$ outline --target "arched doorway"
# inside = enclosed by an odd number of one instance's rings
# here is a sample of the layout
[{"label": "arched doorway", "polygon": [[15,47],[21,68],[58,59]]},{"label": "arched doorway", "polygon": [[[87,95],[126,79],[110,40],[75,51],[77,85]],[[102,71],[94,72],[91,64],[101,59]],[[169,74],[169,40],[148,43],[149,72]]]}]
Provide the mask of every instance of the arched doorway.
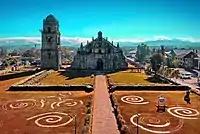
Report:
[{"label": "arched doorway", "polygon": [[103,70],[103,60],[102,59],[98,59],[97,62],[97,68],[96,66],[97,70]]}]

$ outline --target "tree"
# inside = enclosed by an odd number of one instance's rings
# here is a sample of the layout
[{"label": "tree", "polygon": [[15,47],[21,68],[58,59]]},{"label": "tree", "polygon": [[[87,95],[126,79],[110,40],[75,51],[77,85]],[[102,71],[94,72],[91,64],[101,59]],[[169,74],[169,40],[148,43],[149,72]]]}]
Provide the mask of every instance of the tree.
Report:
[{"label": "tree", "polygon": [[164,58],[161,52],[159,51],[158,51],[154,53],[150,59],[152,71],[153,69],[155,73],[155,77],[157,74],[157,73],[161,66],[164,61]]},{"label": "tree", "polygon": [[9,64],[8,60],[4,60],[2,64],[4,67],[8,67],[9,65]]},{"label": "tree", "polygon": [[141,62],[145,60],[147,56],[151,55],[150,54],[150,50],[148,46],[146,46],[148,45],[143,43],[140,45],[138,45],[136,53],[136,57],[139,62]]},{"label": "tree", "polygon": [[174,67],[176,68],[179,67],[179,60],[175,59],[172,61],[173,68]]},{"label": "tree", "polygon": [[35,55],[31,50],[29,50],[25,51],[22,55],[24,57],[36,57],[36,53]]},{"label": "tree", "polygon": [[65,49],[65,53],[64,51],[65,57],[69,59],[71,55],[71,50],[69,49]]}]

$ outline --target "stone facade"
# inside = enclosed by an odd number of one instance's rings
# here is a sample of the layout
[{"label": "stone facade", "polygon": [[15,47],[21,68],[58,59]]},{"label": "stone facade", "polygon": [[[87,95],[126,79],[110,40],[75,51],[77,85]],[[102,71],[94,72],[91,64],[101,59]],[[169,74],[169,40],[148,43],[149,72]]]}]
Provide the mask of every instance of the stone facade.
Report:
[{"label": "stone facade", "polygon": [[129,66],[128,65],[126,61],[121,48],[119,48],[119,44],[116,45],[118,46],[113,45],[113,41],[112,43],[107,40],[107,38],[103,38],[102,35],[102,31],[98,32],[98,36],[96,39],[92,39],[92,41],[87,43],[84,47],[82,43],[81,44],[81,45],[77,52],[77,54],[74,58],[74,60],[71,65],[72,69],[77,69],[90,70],[88,69],[97,70],[114,70],[125,69]]},{"label": "stone facade", "polygon": [[41,68],[44,69],[52,69],[57,70],[60,68],[61,64],[61,53],[60,38],[59,23],[56,18],[52,15],[50,15],[46,17],[47,18],[43,20],[43,29],[41,30],[42,36],[42,40],[41,57]]}]

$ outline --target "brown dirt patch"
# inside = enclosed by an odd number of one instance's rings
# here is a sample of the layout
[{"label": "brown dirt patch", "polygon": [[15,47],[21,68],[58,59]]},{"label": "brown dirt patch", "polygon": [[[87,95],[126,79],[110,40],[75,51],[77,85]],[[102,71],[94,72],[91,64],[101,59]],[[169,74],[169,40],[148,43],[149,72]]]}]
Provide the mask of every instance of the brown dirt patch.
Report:
[{"label": "brown dirt patch", "polygon": [[74,91],[72,92],[30,92],[32,93],[24,92],[11,92],[1,93],[0,102],[0,133],[3,134],[62,134],[70,134],[74,132],[74,126],[75,122],[74,120],[74,116],[77,112],[77,134],[81,134],[81,130],[82,130],[85,117],[85,105],[87,101],[89,96],[94,93],[86,93],[82,91]]},{"label": "brown dirt patch", "polygon": [[23,77],[16,78],[5,80],[1,80],[0,83],[0,91],[4,91],[10,87],[12,85],[26,78],[27,77],[29,76],[25,76]]},{"label": "brown dirt patch", "polygon": [[[173,132],[173,130],[175,134],[198,134],[200,133],[200,129],[198,124],[200,124],[200,115],[190,116],[185,116],[181,115],[181,117],[187,117],[185,118],[180,118],[175,116],[171,114],[166,110],[164,113],[160,113],[156,112],[157,108],[156,107],[158,99],[159,96],[162,95],[166,97],[168,109],[174,107],[178,107],[191,108],[200,112],[200,97],[194,94],[191,94],[190,99],[191,97],[191,104],[186,104],[186,103],[183,98],[185,94],[185,92],[179,91],[172,92],[166,91],[116,91],[114,94],[117,98],[119,104],[119,108],[123,117],[126,122],[126,123],[131,131],[131,133],[136,133],[136,125],[133,125],[130,120],[132,116],[132,118],[133,122],[137,123],[137,118],[133,116],[138,113],[139,115],[139,124],[144,128],[139,128],[139,133],[142,134],[148,134],[153,132],[147,131],[150,130],[155,132],[153,133],[157,133],[160,134],[167,131]],[[142,102],[148,102],[150,103],[138,104],[134,104],[126,103],[121,100],[122,97],[127,96],[133,96],[131,95],[138,96],[139,96],[143,98]],[[132,99],[134,100],[124,98],[124,100],[131,101],[141,101],[141,99]],[[190,114],[190,112],[186,110],[187,111],[179,111],[179,113],[184,114]],[[171,110],[172,113],[176,114],[174,110]],[[188,118],[196,118],[194,119],[186,119]],[[159,126],[161,125],[167,125],[165,126]],[[151,126],[152,124],[156,126]],[[194,115],[195,111],[193,111]]]}]

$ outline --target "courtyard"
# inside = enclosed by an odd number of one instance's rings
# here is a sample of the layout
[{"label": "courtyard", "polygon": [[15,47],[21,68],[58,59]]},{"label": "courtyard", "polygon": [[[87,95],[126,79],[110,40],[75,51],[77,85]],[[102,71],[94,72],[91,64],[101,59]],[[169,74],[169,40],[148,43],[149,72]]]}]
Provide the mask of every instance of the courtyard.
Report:
[{"label": "courtyard", "polygon": [[[198,95],[192,94],[190,96],[191,100],[191,104],[186,104],[183,98],[184,98],[185,92],[183,91],[114,91],[114,95],[117,99],[118,104],[120,112],[122,116],[125,121],[125,125],[127,125],[131,133],[137,133],[137,123],[138,125],[138,130],[139,134],[144,134],[155,133],[160,134],[164,133],[185,134],[199,134],[200,130],[199,126],[200,120],[200,99]],[[167,108],[165,112],[158,113],[156,105],[158,104],[158,97],[162,95],[166,97],[166,102]]]}]

